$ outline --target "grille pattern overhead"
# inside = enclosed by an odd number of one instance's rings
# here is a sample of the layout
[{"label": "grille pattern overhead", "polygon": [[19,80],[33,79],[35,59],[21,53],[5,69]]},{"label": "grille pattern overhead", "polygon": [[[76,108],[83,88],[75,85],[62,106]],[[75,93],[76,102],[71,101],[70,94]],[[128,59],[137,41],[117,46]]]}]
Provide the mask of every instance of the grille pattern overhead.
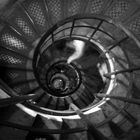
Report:
[{"label": "grille pattern overhead", "polygon": [[10,34],[6,33],[2,35],[1,40],[3,42],[8,46],[15,47],[17,49],[21,50],[26,49],[26,47],[24,43],[20,40]]},{"label": "grille pattern overhead", "polygon": [[28,25],[22,18],[18,17],[16,19],[17,27],[18,25],[20,29],[21,27],[21,31],[22,29],[24,33],[30,37],[31,37],[33,36],[33,32]]},{"label": "grille pattern overhead", "polygon": [[125,1],[121,1],[119,0],[119,1],[115,3],[111,10],[106,14],[110,16],[113,18],[117,18],[121,16],[125,13],[126,9],[127,11],[129,7],[129,4]]},{"label": "grille pattern overhead", "polygon": [[28,1],[23,3],[25,9],[27,9],[26,13],[30,15],[28,15],[31,19],[34,24],[35,27],[33,27],[38,29],[35,29],[39,32],[41,32],[41,33],[45,31],[43,30],[47,30],[49,25],[47,24],[49,23],[48,18],[46,14],[46,10],[44,6],[45,5],[44,1],[39,2],[38,0],[26,0]]},{"label": "grille pattern overhead", "polygon": [[10,72],[6,74],[9,75],[7,76],[11,78],[9,79],[14,79],[18,78],[19,74],[15,72]]},{"label": "grille pattern overhead", "polygon": [[[94,14],[92,13],[99,13],[100,12],[104,2],[104,0],[89,0],[90,12],[90,13]],[[87,8],[89,8],[88,6]]]},{"label": "grille pattern overhead", "polygon": [[78,1],[73,0],[71,3],[71,6],[68,10],[70,14],[71,12],[71,15],[74,15],[79,12],[76,11],[79,10],[80,4],[81,1],[79,0],[80,1],[76,0]]},{"label": "grille pattern overhead", "polygon": [[15,30],[19,30],[18,31],[23,37],[24,35],[24,37],[27,41],[32,42],[36,39],[38,35],[36,34],[36,30],[35,30],[33,25],[32,22],[31,17],[30,19],[28,13],[24,11],[24,8],[18,7],[17,11],[19,12],[13,11],[13,13],[12,11],[8,17],[8,21],[9,19],[10,23]]},{"label": "grille pattern overhead", "polygon": [[133,33],[138,34],[139,34],[140,30],[140,12],[139,11],[135,14],[134,19],[133,17],[127,25],[129,29],[133,31]]},{"label": "grille pattern overhead", "polygon": [[67,11],[69,12],[63,14],[67,14],[66,17],[67,17],[79,14],[80,13],[84,13],[84,11],[86,7],[86,2],[83,0],[71,0],[73,1],[69,0],[65,3],[65,7],[66,11]]},{"label": "grille pattern overhead", "polygon": [[19,59],[14,57],[9,55],[10,54],[6,54],[2,53],[4,54],[0,54],[0,57],[1,63],[10,64],[21,64],[23,62]]},{"label": "grille pattern overhead", "polygon": [[49,9],[49,14],[50,14],[52,18],[50,19],[53,21],[53,25],[54,24],[62,19],[63,16],[62,5],[63,7],[62,2],[61,0],[53,0],[49,1],[51,0],[46,0],[48,11]]},{"label": "grille pattern overhead", "polygon": [[41,26],[44,26],[45,24],[45,17],[39,4],[36,0],[35,2],[31,3],[28,8],[29,12],[30,10],[30,14],[35,20],[35,22]]},{"label": "grille pattern overhead", "polygon": [[115,20],[121,20],[125,21],[125,18],[127,21],[127,19],[135,10],[133,9],[137,8],[137,5],[133,4],[134,3],[130,1],[130,2],[125,1],[127,0],[119,0],[117,1],[113,1],[111,5],[108,9],[105,14],[106,15],[110,17]]}]

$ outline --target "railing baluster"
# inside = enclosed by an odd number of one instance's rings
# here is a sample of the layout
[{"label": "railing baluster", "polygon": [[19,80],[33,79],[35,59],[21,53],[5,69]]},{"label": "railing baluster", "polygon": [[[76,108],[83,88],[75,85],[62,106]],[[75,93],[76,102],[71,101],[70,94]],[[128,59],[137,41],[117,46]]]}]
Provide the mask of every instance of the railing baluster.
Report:
[{"label": "railing baluster", "polygon": [[60,109],[59,108],[60,98],[57,98],[55,109],[56,110]]},{"label": "railing baluster", "polygon": [[127,36],[121,40],[113,45],[112,44],[109,48],[108,47],[106,51],[101,53],[100,56],[101,57],[105,55],[105,54],[110,52],[111,50],[115,48],[122,43],[128,39],[130,38]]},{"label": "railing baluster", "polygon": [[111,78],[112,75],[115,75],[128,72],[131,73],[131,72],[140,70],[140,67],[134,67],[136,68],[131,68],[117,71],[105,74],[103,75],[107,78]]},{"label": "railing baluster", "polygon": [[46,104],[45,105],[46,108],[49,106],[53,99],[52,95],[51,97],[50,95],[49,99],[48,99]]},{"label": "railing baluster", "polygon": [[70,38],[71,38],[74,26],[75,22],[75,18],[72,23],[72,25],[70,33]]},{"label": "railing baluster", "polygon": [[16,104],[21,103],[27,100],[33,99],[37,97],[37,95],[33,94],[29,94],[31,95],[25,95],[12,97],[0,99],[0,108],[10,106]]},{"label": "railing baluster", "polygon": [[109,47],[108,49],[109,51],[113,49],[125,41],[130,37],[127,36],[115,44]]},{"label": "railing baluster", "polygon": [[92,38],[98,30],[104,21],[102,20],[101,20],[96,28],[93,32],[89,39],[90,41]]},{"label": "railing baluster", "polygon": [[101,94],[97,94],[97,97],[106,98],[114,99],[119,100],[130,103],[140,105],[140,99],[137,99],[124,97],[112,95]]},{"label": "railing baluster", "polygon": [[51,35],[52,41],[53,45],[55,41],[54,39],[54,35],[53,31]]}]

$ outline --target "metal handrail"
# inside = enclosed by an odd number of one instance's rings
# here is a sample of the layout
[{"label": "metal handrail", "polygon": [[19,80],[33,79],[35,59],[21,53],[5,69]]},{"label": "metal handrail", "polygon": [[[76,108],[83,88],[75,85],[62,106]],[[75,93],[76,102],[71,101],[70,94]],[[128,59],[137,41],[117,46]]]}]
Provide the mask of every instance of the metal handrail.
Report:
[{"label": "metal handrail", "polygon": [[140,105],[140,99],[131,98],[119,96],[112,95],[100,94],[95,95],[100,98],[107,98],[114,99],[126,102],[133,104],[135,104]]},{"label": "metal handrail", "polygon": [[37,98],[40,94],[40,93],[35,94],[31,94],[19,96],[16,92],[12,89],[1,79],[0,80],[0,87],[7,95],[8,93],[7,97],[9,98],[1,98],[0,101],[0,108],[16,104],[21,103],[25,101]]},{"label": "metal handrail", "polygon": [[18,129],[26,131],[29,131],[34,133],[38,133],[44,135],[48,136],[46,135],[51,134],[66,134],[77,133],[87,131],[87,128],[85,127],[81,128],[83,127],[79,128],[65,129],[45,129],[41,128],[40,130],[40,128],[36,128],[32,127],[19,124],[10,122],[8,121],[0,121],[0,124],[1,126],[5,126]]}]

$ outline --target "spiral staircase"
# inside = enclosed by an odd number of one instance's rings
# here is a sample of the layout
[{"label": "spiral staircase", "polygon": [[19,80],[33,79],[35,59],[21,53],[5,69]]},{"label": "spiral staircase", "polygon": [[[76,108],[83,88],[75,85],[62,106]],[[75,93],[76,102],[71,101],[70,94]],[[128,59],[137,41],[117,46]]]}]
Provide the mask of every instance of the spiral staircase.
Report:
[{"label": "spiral staircase", "polygon": [[139,140],[140,138],[140,54],[140,10],[139,1],[131,0],[12,0],[0,9],[0,101],[0,140],[78,140],[117,140],[121,139],[126,140]]}]

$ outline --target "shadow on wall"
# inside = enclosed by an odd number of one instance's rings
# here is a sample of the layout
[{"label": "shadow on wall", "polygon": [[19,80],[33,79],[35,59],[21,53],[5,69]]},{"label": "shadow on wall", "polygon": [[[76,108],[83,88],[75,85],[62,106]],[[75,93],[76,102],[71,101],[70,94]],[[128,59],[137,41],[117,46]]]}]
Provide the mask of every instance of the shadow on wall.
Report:
[{"label": "shadow on wall", "polygon": [[12,0],[0,0],[0,9],[4,9],[2,8],[4,7]]},{"label": "shadow on wall", "polygon": [[13,5],[16,1],[19,1],[17,0],[0,0],[0,17],[6,10],[7,9]]},{"label": "shadow on wall", "polygon": [[139,4],[140,4],[140,0],[136,0]]}]

